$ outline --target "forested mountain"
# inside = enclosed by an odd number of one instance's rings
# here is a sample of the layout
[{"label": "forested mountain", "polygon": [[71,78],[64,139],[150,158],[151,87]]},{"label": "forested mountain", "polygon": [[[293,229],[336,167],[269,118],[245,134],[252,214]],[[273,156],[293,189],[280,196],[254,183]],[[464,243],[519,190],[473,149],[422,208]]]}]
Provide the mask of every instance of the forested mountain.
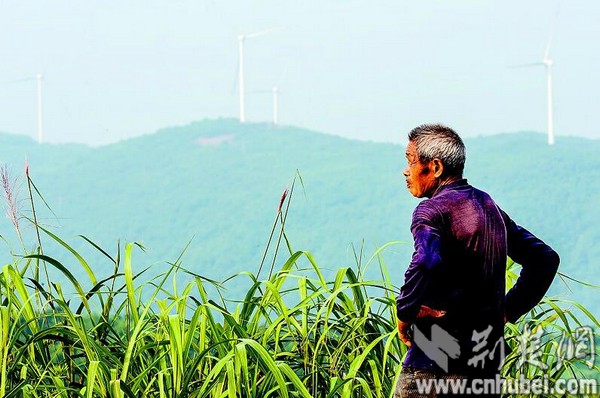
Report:
[{"label": "forested mountain", "polygon": [[[411,211],[418,202],[406,190],[402,173],[405,162],[402,145],[356,141],[291,127],[277,127],[266,124],[241,124],[231,119],[200,121],[98,148],[77,145],[40,145],[25,137],[0,134],[0,160],[17,180],[12,189],[18,196],[23,215],[31,216],[22,164],[27,160],[31,178],[55,214],[50,213],[39,199],[36,203],[40,222],[87,256],[98,275],[112,271],[112,265],[78,235],[83,234],[113,254],[119,242],[141,241],[147,252],[133,255],[136,270],[155,264],[148,272],[159,272],[168,261],[174,261],[191,240],[183,258],[183,266],[195,272],[219,280],[243,270],[257,271],[283,191],[298,171],[303,181],[297,180],[286,226],[287,236],[294,250],[311,251],[321,266],[331,270],[356,263],[353,247],[368,259],[378,245],[397,240],[409,243],[391,246],[383,255],[395,283],[400,286],[411,252],[409,227]],[[520,132],[466,139],[467,153],[466,177],[474,185],[490,193],[511,217],[557,249],[562,259],[561,271],[592,284],[600,284],[596,269],[600,255],[600,187],[600,141],[570,137],[558,137],[556,145],[548,147],[542,134]],[[600,312],[595,290],[572,285],[578,291],[573,297]],[[12,224],[6,218],[0,228],[9,248],[18,245]],[[33,229],[22,218],[21,223],[27,246],[34,247]],[[64,260],[82,280],[86,277],[63,251]],[[42,236],[48,254],[52,255],[50,238]],[[566,291],[558,279],[553,286],[555,292]],[[9,249],[3,251],[4,262],[11,262]],[[279,259],[283,262],[286,253],[282,250]]]}]

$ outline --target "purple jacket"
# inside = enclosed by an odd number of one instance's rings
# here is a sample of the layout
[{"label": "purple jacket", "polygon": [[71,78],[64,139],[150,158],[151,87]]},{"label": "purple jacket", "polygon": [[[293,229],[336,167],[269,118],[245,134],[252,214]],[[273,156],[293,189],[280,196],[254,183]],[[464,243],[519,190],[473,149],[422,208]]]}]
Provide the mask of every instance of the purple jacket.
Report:
[{"label": "purple jacket", "polygon": [[[413,323],[421,335],[435,343],[440,328],[457,342],[453,347],[441,347],[442,352],[449,353],[449,372],[468,373],[482,371],[497,371],[501,360],[500,352],[502,343],[504,317],[512,323],[533,308],[547,291],[558,269],[559,258],[556,252],[528,231],[515,223],[495,203],[488,194],[471,186],[463,179],[442,187],[431,198],[420,202],[413,213],[411,229],[414,239],[414,254],[405,275],[405,282],[396,301],[398,318],[405,322]],[[430,358],[416,343],[409,348],[404,364],[412,368],[439,370],[439,362]],[[505,294],[505,273],[507,256],[523,267],[516,285]],[[447,311],[444,317],[415,319],[421,305]],[[474,360],[478,353],[483,359],[485,350],[489,350],[483,361]],[[432,334],[434,324],[439,328]],[[487,344],[482,345],[483,336]]]}]

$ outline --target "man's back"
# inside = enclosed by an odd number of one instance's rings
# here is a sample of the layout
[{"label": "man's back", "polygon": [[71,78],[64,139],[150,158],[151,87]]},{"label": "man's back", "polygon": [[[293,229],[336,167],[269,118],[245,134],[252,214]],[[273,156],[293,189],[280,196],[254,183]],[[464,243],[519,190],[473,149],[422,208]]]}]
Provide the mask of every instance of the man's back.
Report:
[{"label": "man's back", "polygon": [[[432,197],[420,203],[414,211],[411,228],[415,241],[415,251],[406,279],[410,280],[411,268],[426,268],[427,284],[422,290],[420,303],[429,307],[445,311],[446,315],[440,318],[423,318],[415,320],[415,327],[428,336],[434,323],[459,342],[460,356],[454,360],[450,359],[449,372],[462,372],[484,368],[498,368],[500,353],[491,359],[468,366],[468,360],[474,356],[477,341],[473,341],[474,334],[485,331],[487,341],[492,345],[502,336],[505,286],[506,244],[506,230],[501,212],[488,194],[472,187],[464,180],[459,180],[441,188]],[[434,362],[417,347],[413,345],[408,360],[421,368],[435,369]],[[406,297],[414,297],[410,294],[411,284],[405,284],[397,302],[399,314],[410,308],[406,301]]]}]

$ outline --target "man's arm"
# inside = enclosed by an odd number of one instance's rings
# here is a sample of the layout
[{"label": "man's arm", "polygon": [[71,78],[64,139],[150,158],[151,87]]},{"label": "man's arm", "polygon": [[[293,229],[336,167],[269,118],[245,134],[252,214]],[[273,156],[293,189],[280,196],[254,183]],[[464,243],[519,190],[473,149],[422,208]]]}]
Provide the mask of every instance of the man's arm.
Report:
[{"label": "man's arm", "polygon": [[400,293],[396,300],[397,316],[400,322],[406,325],[412,324],[419,314],[426,290],[429,284],[431,271],[441,263],[441,234],[439,226],[439,212],[426,201],[420,203],[416,208],[413,214],[411,228],[414,240],[414,251],[411,262],[405,274],[405,280]]},{"label": "man's arm", "polygon": [[515,262],[523,267],[515,284],[506,295],[505,310],[505,319],[510,322],[514,322],[520,317],[537,305],[549,288],[557,272],[560,260],[558,254],[551,248],[524,228],[516,224],[506,213],[501,210],[507,232],[507,255]]}]

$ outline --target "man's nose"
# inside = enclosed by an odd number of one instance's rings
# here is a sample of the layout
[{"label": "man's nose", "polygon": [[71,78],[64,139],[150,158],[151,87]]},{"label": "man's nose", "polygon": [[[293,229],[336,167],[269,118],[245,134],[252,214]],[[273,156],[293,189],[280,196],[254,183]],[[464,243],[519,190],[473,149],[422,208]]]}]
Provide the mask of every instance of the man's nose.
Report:
[{"label": "man's nose", "polygon": [[403,172],[403,175],[406,177],[408,177],[409,173],[409,169],[410,168],[406,167]]}]

